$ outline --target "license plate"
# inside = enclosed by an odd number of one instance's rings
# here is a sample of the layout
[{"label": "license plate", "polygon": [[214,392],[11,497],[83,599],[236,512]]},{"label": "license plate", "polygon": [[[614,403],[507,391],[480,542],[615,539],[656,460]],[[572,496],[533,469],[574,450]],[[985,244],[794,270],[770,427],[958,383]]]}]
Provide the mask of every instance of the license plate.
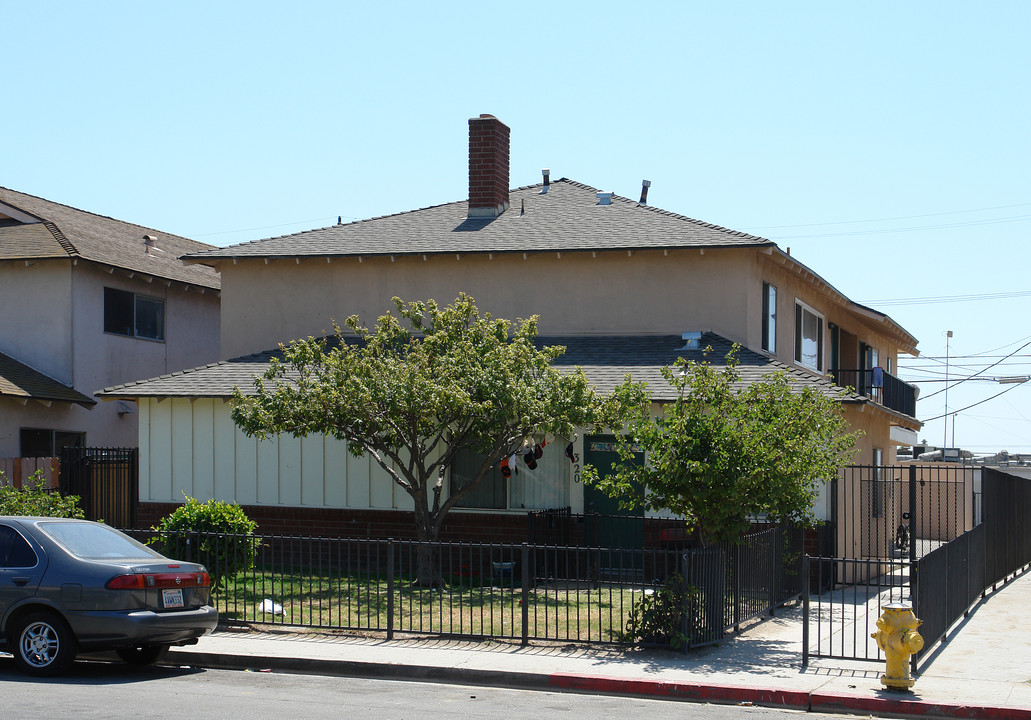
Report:
[{"label": "license plate", "polygon": [[162,594],[163,608],[180,608],[184,607],[183,593],[182,589],[163,589]]}]

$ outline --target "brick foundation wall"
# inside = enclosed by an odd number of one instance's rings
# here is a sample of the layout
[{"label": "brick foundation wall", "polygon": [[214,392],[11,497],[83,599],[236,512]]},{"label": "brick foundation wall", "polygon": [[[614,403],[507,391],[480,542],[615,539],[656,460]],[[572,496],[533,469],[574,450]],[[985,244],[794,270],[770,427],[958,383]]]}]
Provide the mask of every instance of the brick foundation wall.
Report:
[{"label": "brick foundation wall", "polygon": [[[242,505],[242,510],[258,524],[258,534],[359,538],[380,538],[415,539],[413,513],[393,510],[365,510]],[[527,541],[527,518],[525,514],[462,512],[451,512],[445,519],[440,539],[444,541],[519,543]],[[150,528],[179,506],[175,503],[140,502],[137,511],[137,528]]]}]

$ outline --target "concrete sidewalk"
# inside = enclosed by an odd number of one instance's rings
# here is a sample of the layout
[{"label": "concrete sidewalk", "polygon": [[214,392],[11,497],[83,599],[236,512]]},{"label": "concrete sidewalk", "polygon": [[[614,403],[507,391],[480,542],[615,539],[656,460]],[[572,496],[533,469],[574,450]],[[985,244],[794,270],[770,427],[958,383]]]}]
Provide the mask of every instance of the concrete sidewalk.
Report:
[{"label": "concrete sidewalk", "polygon": [[182,665],[328,674],[347,676],[659,697],[708,702],[743,703],[817,711],[931,717],[1031,719],[1031,627],[1026,614],[1031,604],[1031,572],[1026,572],[979,603],[948,640],[927,658],[912,693],[887,692],[879,682],[883,663],[814,659],[807,668],[802,668],[801,608],[789,608],[716,646],[684,655],[668,651],[553,644],[524,646],[496,641],[475,643],[441,639],[410,639],[389,641],[333,634],[241,629],[220,630],[191,648],[173,648],[166,662]]}]

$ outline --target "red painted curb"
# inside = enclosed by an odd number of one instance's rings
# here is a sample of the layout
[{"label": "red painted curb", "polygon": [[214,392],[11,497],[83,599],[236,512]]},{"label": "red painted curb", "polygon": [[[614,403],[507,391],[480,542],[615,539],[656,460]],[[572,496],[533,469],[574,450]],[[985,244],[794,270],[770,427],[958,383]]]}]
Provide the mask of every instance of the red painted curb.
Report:
[{"label": "red painted curb", "polygon": [[557,673],[548,676],[548,688],[558,690],[672,698],[699,702],[728,703],[750,703],[763,706],[807,710],[814,712],[842,712],[921,717],[954,718],[968,720],[1031,720],[1031,709],[1008,707],[946,704],[914,699],[897,699],[883,696],[871,697],[803,691],[794,691],[746,686],[718,685],[639,679],[630,679]]},{"label": "red painted curb", "polygon": [[885,697],[866,697],[846,695],[836,695],[813,692],[810,698],[810,709],[814,712],[831,712],[844,710],[868,712],[872,714],[888,714],[921,717],[939,717],[975,720],[1031,720],[1031,709],[1011,707],[945,704],[914,699],[910,700]]},{"label": "red painted curb", "polygon": [[743,686],[713,685],[702,683],[691,683],[576,675],[556,673],[549,676],[548,685],[554,689],[675,698],[695,701],[725,703],[751,702],[758,705],[801,709],[807,709],[809,705],[809,693],[805,691],[791,691]]}]

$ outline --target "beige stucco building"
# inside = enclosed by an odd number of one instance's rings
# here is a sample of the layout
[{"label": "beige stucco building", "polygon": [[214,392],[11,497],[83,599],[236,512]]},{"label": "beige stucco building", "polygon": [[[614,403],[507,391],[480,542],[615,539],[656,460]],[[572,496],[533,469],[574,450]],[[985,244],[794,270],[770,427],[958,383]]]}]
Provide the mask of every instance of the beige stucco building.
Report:
[{"label": "beige stucco building", "polygon": [[[102,396],[140,400],[141,502],[174,503],[182,494],[235,500],[272,519],[271,508],[311,508],[326,528],[375,511],[405,511],[411,500],[365,459],[348,458],[342,444],[323,438],[282,438],[261,442],[244,437],[231,423],[227,399],[234,385],[246,390],[279,343],[306,336],[323,336],[354,314],[368,323],[394,306],[390,298],[452,300],[463,291],[494,316],[512,318],[540,315],[540,335],[570,347],[568,361],[580,364],[601,390],[614,385],[627,372],[647,381],[658,403],[668,390],[657,369],[707,344],[725,350],[740,343],[748,378],[784,368],[797,383],[812,383],[834,393],[849,385],[842,399],[849,424],[863,432],[855,461],[874,465],[895,460],[895,446],[915,440],[915,389],[893,376],[899,354],[916,354],[916,339],[884,314],[852,302],[819,275],[766,239],[723,228],[653,207],[645,200],[617,196],[565,178],[510,190],[508,174],[508,128],[491,116],[470,119],[470,200],[187,255],[186,262],[220,272],[222,283],[221,363],[175,376],[110,388]],[[511,481],[478,509],[519,515],[529,509],[562,506],[581,511],[595,502],[579,483],[579,462],[604,449],[605,442],[576,436],[573,440],[578,463],[555,451],[531,477]]]},{"label": "beige stucco building", "polygon": [[136,447],[138,435],[138,411],[132,400],[98,404],[93,395],[97,389],[143,376],[167,373],[218,359],[220,278],[211,267],[184,265],[179,256],[212,247],[152,229],[101,216],[0,187],[0,301],[5,309],[0,315],[0,457],[52,456],[64,445]]}]

